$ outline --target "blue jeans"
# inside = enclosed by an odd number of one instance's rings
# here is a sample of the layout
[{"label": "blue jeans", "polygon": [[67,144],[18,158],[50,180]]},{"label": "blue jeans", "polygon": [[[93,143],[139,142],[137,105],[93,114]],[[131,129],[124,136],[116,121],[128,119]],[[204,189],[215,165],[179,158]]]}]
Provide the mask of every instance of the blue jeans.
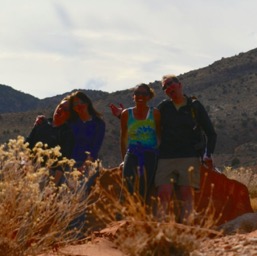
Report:
[{"label": "blue jeans", "polygon": [[[141,197],[145,200],[148,200],[154,187],[154,181],[158,158],[156,153],[151,151],[145,151],[143,154],[143,160],[144,164],[143,168],[144,168],[142,173],[140,170],[139,161],[138,156],[130,152],[127,152],[124,159],[123,176],[126,181],[126,184],[129,191],[132,195],[134,192],[138,192]],[[138,187],[138,189],[135,188]]]}]

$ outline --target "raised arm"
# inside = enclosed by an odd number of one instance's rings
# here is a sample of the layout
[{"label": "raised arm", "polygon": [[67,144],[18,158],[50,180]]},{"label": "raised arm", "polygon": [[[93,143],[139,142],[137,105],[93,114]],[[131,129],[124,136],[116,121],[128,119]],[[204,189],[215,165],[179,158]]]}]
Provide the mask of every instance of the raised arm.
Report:
[{"label": "raised arm", "polygon": [[121,106],[119,107],[118,107],[111,103],[110,105],[109,103],[109,106],[111,110],[113,115],[120,119],[121,118],[121,114],[124,109],[124,107],[122,103],[118,104]]},{"label": "raised arm", "polygon": [[160,111],[156,108],[154,108],[154,112],[153,112],[155,123],[156,128],[156,132],[158,145],[159,147],[161,139],[161,134],[160,130],[161,132],[160,117]]}]

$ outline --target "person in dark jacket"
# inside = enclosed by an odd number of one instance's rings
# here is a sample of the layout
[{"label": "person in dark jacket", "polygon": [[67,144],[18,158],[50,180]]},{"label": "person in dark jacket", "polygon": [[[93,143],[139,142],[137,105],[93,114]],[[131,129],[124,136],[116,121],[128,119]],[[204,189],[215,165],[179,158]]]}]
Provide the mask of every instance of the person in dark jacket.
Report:
[{"label": "person in dark jacket", "polygon": [[[193,208],[193,195],[194,189],[199,189],[200,185],[200,165],[202,160],[210,166],[212,165],[212,155],[214,152],[217,136],[211,121],[204,107],[199,101],[194,98],[190,98],[183,93],[183,85],[176,76],[172,75],[163,76],[162,83],[162,89],[169,98],[161,102],[158,106],[161,116],[161,141],[159,149],[159,157],[155,180],[157,188],[157,193],[163,206],[162,210],[164,215],[168,213],[171,198],[175,199],[181,202],[180,206],[177,213],[177,218],[178,222],[186,222]],[[207,138],[207,145],[202,147],[198,145],[201,144],[201,131],[203,131]]]},{"label": "person in dark jacket", "polygon": [[[66,157],[75,160],[75,167],[79,169],[85,176],[88,176],[86,165],[87,160],[95,161],[98,160],[98,155],[104,139],[105,131],[105,122],[104,122],[101,114],[95,109],[91,100],[83,91],[76,91],[66,97],[69,104],[69,113],[66,114],[62,112],[66,128],[69,130],[70,135],[65,138],[60,142]],[[45,116],[41,115],[36,118],[34,130],[32,134],[36,132],[39,128],[36,126],[49,123]],[[51,140],[51,136],[47,136],[48,130],[58,130],[65,127],[56,128],[48,126],[48,129],[40,131],[40,139],[44,138],[44,140]],[[34,136],[29,136],[30,144],[35,144],[32,140],[39,142],[38,137],[33,139]],[[88,189],[93,184],[93,177],[88,182]],[[56,142],[52,143],[48,145],[56,144]]]},{"label": "person in dark jacket", "polygon": [[[172,75],[163,76],[162,83],[162,89],[169,98],[161,102],[158,106],[161,118],[161,142],[159,148],[159,156],[155,179],[155,183],[157,187],[157,194],[160,199],[162,206],[160,212],[161,218],[169,213],[171,199],[175,199],[182,202],[182,207],[180,207],[176,213],[177,222],[184,222],[190,214],[192,210],[193,198],[194,189],[199,189],[200,183],[200,164],[203,163],[212,169],[213,165],[212,156],[215,148],[217,135],[215,131],[212,123],[203,105],[195,98],[184,95],[182,84],[176,76]],[[120,103],[120,108],[111,103],[109,106],[114,116],[119,118],[124,107]],[[204,137],[202,133],[207,137],[206,145],[202,138]]]},{"label": "person in dark jacket", "polygon": [[[41,142],[47,145],[48,148],[52,148],[60,145],[60,150],[62,157],[71,158],[74,142],[73,134],[71,129],[67,123],[70,117],[70,101],[69,97],[66,97],[58,104],[54,112],[53,117],[48,119],[46,118],[41,118],[39,122],[36,123],[28,136],[25,141],[29,143],[29,148],[33,149],[37,142]],[[54,176],[54,180],[56,185],[60,185],[63,179],[63,171],[60,167],[56,167],[51,170]]]},{"label": "person in dark jacket", "polygon": [[[86,162],[89,160],[94,162],[94,161],[98,160],[100,150],[104,139],[105,131],[105,123],[103,119],[101,114],[95,109],[91,100],[84,92],[80,91],[76,91],[71,94],[71,101],[72,115],[69,124],[72,130],[74,138],[74,146],[72,152],[72,158],[76,161],[75,165],[87,180],[85,190],[85,199],[91,191],[92,186],[94,185],[97,178],[99,174],[98,168],[95,173],[89,173]],[[77,218],[72,221],[70,227],[80,229],[85,227],[86,214],[82,214]],[[83,178],[82,185],[85,183]]]},{"label": "person in dark jacket", "polygon": [[84,92],[80,91],[76,91],[71,94],[71,107],[73,111],[73,116],[71,116],[70,125],[73,131],[75,142],[74,149],[73,147],[72,157],[76,162],[77,167],[82,166],[86,160],[97,161],[101,147],[104,139],[105,131],[105,123],[103,119],[101,114],[95,109],[91,100]]},{"label": "person in dark jacket", "polygon": [[80,91],[76,91],[71,94],[71,101],[72,115],[69,124],[73,132],[74,138],[74,145],[72,153],[72,157],[76,162],[76,167],[82,172],[83,176],[88,178],[87,185],[86,193],[89,193],[93,184],[95,183],[95,180],[99,174],[98,169],[93,175],[88,173],[86,161],[89,160],[94,162],[98,160],[100,150],[104,139],[105,131],[105,123],[103,119],[101,114],[95,109],[91,100],[84,92]]}]

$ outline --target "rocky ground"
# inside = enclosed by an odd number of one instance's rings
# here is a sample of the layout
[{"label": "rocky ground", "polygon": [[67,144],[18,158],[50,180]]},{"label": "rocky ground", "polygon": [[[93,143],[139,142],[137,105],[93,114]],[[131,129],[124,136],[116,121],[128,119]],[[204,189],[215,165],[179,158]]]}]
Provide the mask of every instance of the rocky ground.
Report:
[{"label": "rocky ground", "polygon": [[193,252],[192,252],[191,256],[206,256],[204,255],[213,256],[224,256],[222,255],[231,256],[243,256],[241,255],[250,256],[257,255],[257,231],[256,231],[246,234],[242,234],[230,235],[219,238],[213,239],[209,239],[207,240],[202,244],[200,249]]},{"label": "rocky ground", "polygon": [[[201,243],[200,248],[190,253],[190,256],[224,256],[222,255],[231,256],[252,256],[257,255],[257,230],[246,234],[239,234],[223,236],[218,238],[209,238]],[[58,254],[50,253],[42,255],[40,256],[44,256],[64,255],[75,256],[126,256],[123,252],[119,250],[112,240],[117,230],[116,227],[113,229],[106,229],[102,231],[97,233],[90,241],[82,241],[81,244],[67,246],[67,247],[59,249]]]}]

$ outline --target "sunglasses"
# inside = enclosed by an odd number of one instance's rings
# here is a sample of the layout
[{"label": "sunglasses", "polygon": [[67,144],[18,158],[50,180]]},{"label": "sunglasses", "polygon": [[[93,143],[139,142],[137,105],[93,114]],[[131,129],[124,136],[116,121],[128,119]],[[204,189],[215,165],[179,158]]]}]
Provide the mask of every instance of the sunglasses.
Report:
[{"label": "sunglasses", "polygon": [[149,96],[150,95],[149,92],[143,91],[135,91],[134,94],[136,96]]},{"label": "sunglasses", "polygon": [[164,86],[162,88],[163,92],[164,91],[169,87],[174,84],[178,83],[178,82],[171,80],[173,81],[170,81],[164,84]]}]

